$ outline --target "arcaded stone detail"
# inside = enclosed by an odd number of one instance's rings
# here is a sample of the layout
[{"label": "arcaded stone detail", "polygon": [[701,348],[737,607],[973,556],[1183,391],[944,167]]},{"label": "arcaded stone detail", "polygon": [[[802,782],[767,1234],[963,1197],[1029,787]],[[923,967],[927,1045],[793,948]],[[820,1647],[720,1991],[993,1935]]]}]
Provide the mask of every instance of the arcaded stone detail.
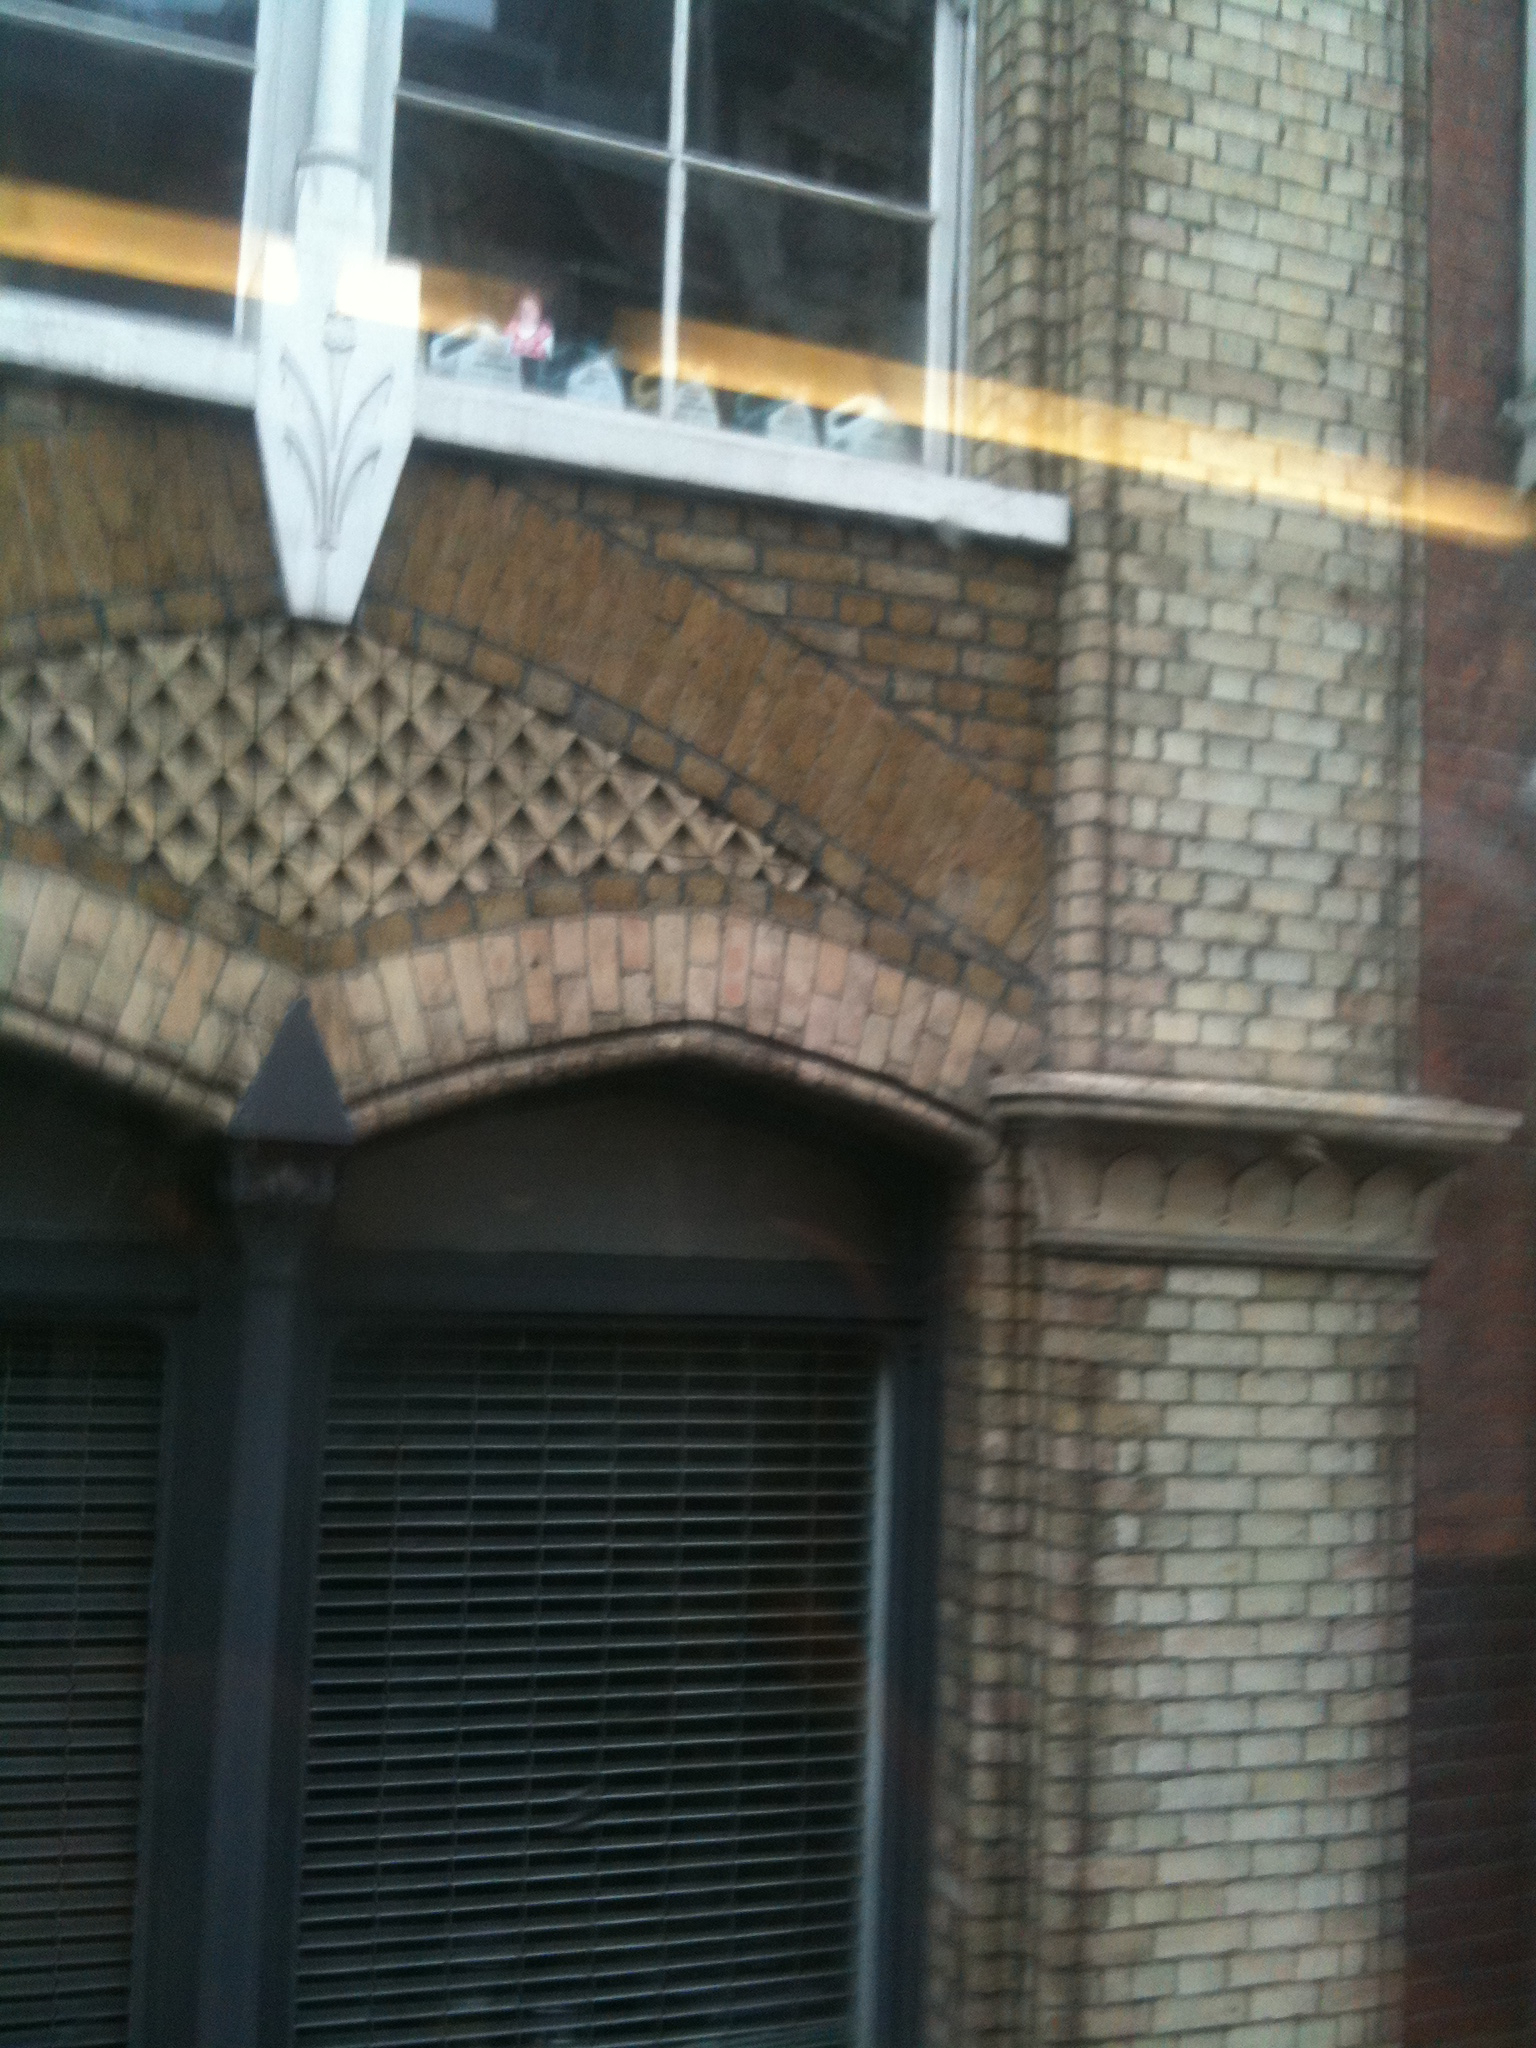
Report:
[{"label": "arcaded stone detail", "polygon": [[1337,1152],[1312,1139],[1215,1142],[1185,1135],[1161,1147],[1127,1146],[1123,1131],[1060,1129],[1031,1140],[1026,1155],[1043,1237],[1055,1247],[1090,1252],[1096,1248],[1134,1255],[1349,1265],[1423,1266],[1430,1258],[1430,1235],[1446,1173],[1443,1162],[1422,1158],[1386,1165],[1372,1152]]},{"label": "arcaded stone detail", "polygon": [[399,911],[436,905],[457,888],[476,896],[546,880],[704,873],[801,890],[810,871],[679,785],[522,702],[512,693],[347,632],[286,624],[97,645],[0,669],[0,816],[17,825],[81,836],[126,863],[158,862],[180,886],[209,891],[307,937],[333,934]]},{"label": "arcaded stone detail", "polygon": [[1034,1240],[1038,1247],[1088,1256],[1414,1270],[1429,1263],[1434,1217],[1449,1173],[1463,1160],[1508,1140],[1519,1119],[1431,1098],[1276,1089],[1262,1085],[1198,1083],[1055,1073],[1000,1080],[992,1093],[1000,1115],[1018,1128],[1034,1212]]}]

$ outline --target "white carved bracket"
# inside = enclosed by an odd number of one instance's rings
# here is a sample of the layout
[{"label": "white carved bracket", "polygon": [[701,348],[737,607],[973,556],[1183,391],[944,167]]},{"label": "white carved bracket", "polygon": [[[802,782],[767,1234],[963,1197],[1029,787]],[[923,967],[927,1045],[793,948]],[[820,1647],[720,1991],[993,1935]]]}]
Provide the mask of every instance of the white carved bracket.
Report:
[{"label": "white carved bracket", "polygon": [[269,253],[258,362],[256,420],[265,481],[288,609],[298,617],[346,624],[355,612],[414,436],[420,278],[413,266],[379,263],[344,223],[310,217],[301,205],[299,231],[292,249],[291,291],[284,288],[282,256]]},{"label": "white carved bracket", "polygon": [[1430,1098],[1293,1090],[1257,1085],[1164,1081],[1100,1074],[1038,1073],[997,1082],[993,1107],[1019,1135],[1035,1215],[1034,1242],[1039,1249],[1076,1257],[1415,1271],[1430,1261],[1434,1219],[1447,1177],[1461,1161],[1508,1140],[1520,1118]]},{"label": "white carved bracket", "polygon": [[379,258],[373,170],[368,151],[369,52],[374,25],[368,0],[324,0],[318,31],[313,127],[296,175],[294,240],[271,238],[262,255],[255,423],[288,610],[297,617],[347,624],[356,610],[414,436],[421,275],[415,266]]}]

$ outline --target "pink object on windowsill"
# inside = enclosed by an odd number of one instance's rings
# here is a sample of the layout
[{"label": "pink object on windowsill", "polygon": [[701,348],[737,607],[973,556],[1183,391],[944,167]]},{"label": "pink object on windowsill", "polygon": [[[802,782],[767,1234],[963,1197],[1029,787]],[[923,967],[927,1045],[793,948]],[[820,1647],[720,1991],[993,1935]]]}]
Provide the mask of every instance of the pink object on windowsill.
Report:
[{"label": "pink object on windowsill", "polygon": [[552,356],[555,341],[554,328],[544,316],[541,300],[535,294],[527,294],[520,301],[515,315],[503,331],[506,343],[513,354],[526,359],[544,361]]}]

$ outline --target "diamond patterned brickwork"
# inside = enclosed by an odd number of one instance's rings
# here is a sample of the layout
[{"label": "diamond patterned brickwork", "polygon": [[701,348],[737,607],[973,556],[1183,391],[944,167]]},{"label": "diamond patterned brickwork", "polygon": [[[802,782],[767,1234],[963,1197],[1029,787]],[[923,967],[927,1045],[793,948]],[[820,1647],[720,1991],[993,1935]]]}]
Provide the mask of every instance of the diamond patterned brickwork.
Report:
[{"label": "diamond patterned brickwork", "polygon": [[102,645],[0,669],[0,815],[19,825],[84,836],[114,857],[136,864],[156,859],[182,887],[208,889],[304,935],[332,934],[397,911],[436,904],[457,888],[477,895],[545,879],[703,873],[802,889],[809,871],[681,787],[495,688],[351,634],[286,625]]},{"label": "diamond patterned brickwork", "polygon": [[[909,946],[929,973],[976,978],[983,1001],[1038,988],[1047,901],[1046,802],[1049,796],[1058,571],[1022,554],[861,521],[584,480],[517,463],[490,479],[422,451],[407,465],[360,620],[370,637],[506,691],[676,784],[814,872],[836,898],[884,927],[883,947]],[[106,642],[213,631],[273,618],[280,606],[249,425],[186,407],[84,397],[51,381],[0,377],[0,666]],[[597,871],[523,892],[536,915],[706,899],[719,874],[629,876]],[[76,835],[47,834],[75,857],[122,860]],[[731,876],[723,900],[784,891]]]}]

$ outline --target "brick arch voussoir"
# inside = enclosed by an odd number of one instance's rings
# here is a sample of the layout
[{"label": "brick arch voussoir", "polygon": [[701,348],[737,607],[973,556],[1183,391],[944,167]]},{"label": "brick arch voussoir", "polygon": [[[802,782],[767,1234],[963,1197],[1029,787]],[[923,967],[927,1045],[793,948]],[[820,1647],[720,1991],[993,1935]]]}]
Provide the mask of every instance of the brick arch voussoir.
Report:
[{"label": "brick arch voussoir", "polygon": [[570,915],[449,938],[312,978],[308,990],[340,1083],[360,1131],[383,1130],[459,1103],[576,1075],[692,1056],[776,1077],[845,1099],[967,1150],[988,1149],[988,1085],[997,1072],[1025,1070],[1038,1058],[1039,1034],[1028,1022],[844,943],[752,912],[694,908]]},{"label": "brick arch voussoir", "polygon": [[208,931],[189,928],[72,873],[0,861],[0,1038],[38,1047],[214,1130],[226,1125],[294,999],[307,994],[360,1134],[392,1128],[460,1104],[563,1078],[689,1057],[784,1080],[884,1116],[921,1136],[973,1154],[989,1150],[988,1085],[997,1073],[1026,1069],[1038,1058],[1039,1032],[1003,1010],[879,959],[869,952],[759,914],[698,908],[575,915],[462,934],[308,976]]},{"label": "brick arch voussoir", "polygon": [[48,1052],[205,1127],[226,1125],[303,982],[294,969],[206,929],[182,924],[129,897],[70,872],[14,859],[0,860],[0,1038]]}]

